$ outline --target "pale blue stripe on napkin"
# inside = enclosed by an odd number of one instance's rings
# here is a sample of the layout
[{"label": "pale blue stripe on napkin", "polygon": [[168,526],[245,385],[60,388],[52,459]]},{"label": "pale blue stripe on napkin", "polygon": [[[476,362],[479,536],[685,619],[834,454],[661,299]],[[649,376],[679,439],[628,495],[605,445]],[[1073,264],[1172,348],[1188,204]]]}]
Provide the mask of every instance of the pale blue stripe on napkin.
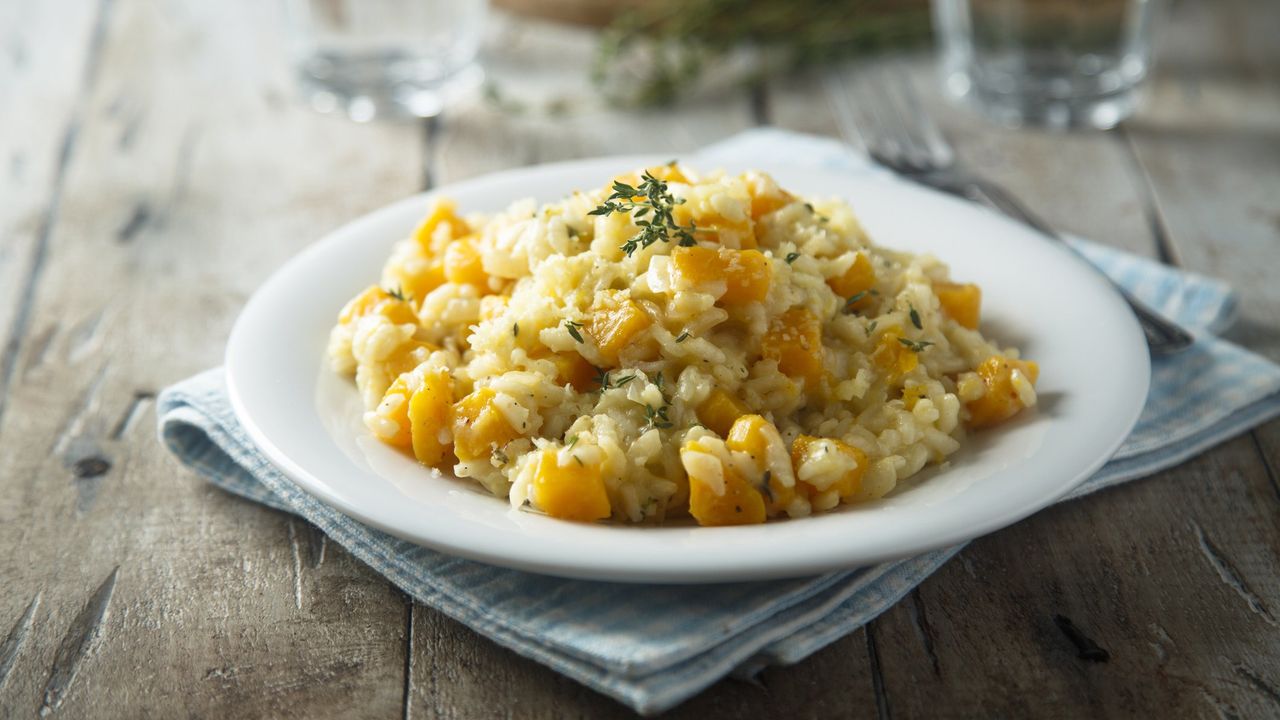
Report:
[{"label": "pale blue stripe on napkin", "polygon": [[[373,530],[323,505],[281,475],[258,453],[236,422],[227,398],[221,369],[211,370],[166,389],[157,400],[161,438],[181,461],[218,486],[258,502],[302,516],[425,605],[438,609],[495,641],[648,714],[670,708],[730,673],[749,674],[766,665],[794,663],[875,618],[960,550],[959,546],[894,563],[796,580],[704,586],[628,586],[561,579],[496,568],[439,554]],[[1235,295],[1222,283],[1088,243],[1077,242],[1092,262],[1142,299],[1195,332],[1199,341],[1188,352],[1154,361],[1151,396],[1135,430],[1110,463],[1069,496],[1075,497],[1167,468],[1280,413],[1280,367],[1216,337],[1235,317]],[[878,172],[834,141],[765,128],[744,133],[701,152],[695,161],[707,164],[728,157],[751,157],[758,165],[806,163],[841,172]]]}]

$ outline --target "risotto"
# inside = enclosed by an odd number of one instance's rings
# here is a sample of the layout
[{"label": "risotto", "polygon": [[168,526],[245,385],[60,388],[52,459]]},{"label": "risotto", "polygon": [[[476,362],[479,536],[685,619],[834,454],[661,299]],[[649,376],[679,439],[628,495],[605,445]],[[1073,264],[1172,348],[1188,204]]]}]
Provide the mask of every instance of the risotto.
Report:
[{"label": "risotto", "polygon": [[797,197],[760,172],[702,174],[675,162],[615,178],[604,187],[541,206],[524,199],[495,215],[462,215],[449,199],[436,199],[414,234],[396,245],[379,281],[342,308],[327,349],[335,371],[353,377],[367,410],[362,418],[372,434],[430,467],[471,479],[513,505],[569,520],[656,523],[690,516],[703,526],[760,523],[775,517],[800,517],[882,497],[901,481],[959,450],[967,432],[1002,422],[1036,403],[1037,366],[980,334],[980,288],[950,280],[946,266],[933,257],[894,251],[871,243],[847,203]]}]

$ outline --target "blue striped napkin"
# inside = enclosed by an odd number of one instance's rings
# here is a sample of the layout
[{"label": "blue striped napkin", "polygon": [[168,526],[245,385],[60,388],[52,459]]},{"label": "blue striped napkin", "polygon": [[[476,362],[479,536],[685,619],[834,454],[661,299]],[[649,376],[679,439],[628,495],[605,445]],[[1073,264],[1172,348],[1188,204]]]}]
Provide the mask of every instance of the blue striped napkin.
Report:
[{"label": "blue striped napkin", "polygon": [[[765,666],[796,662],[878,616],[960,550],[961,545],[906,560],[803,579],[704,586],[632,586],[561,579],[498,568],[454,558],[402,541],[352,520],[307,495],[266,461],[236,422],[219,367],[167,388],[158,398],[159,434],[178,459],[218,487],[306,519],[420,602],[454,618],[495,641],[647,714],[670,708],[729,674],[749,676]],[[1225,284],[1082,241],[1077,244],[1096,265],[1142,299],[1196,333],[1198,343],[1185,353],[1154,361],[1150,397],[1136,429],[1107,465],[1070,495],[1077,497],[1167,468],[1280,413],[1280,367],[1216,337],[1234,319],[1235,297]],[[701,153],[695,161],[707,164],[728,157],[752,156],[761,164],[802,162],[845,172],[879,172],[833,141],[766,129],[738,135]]]}]

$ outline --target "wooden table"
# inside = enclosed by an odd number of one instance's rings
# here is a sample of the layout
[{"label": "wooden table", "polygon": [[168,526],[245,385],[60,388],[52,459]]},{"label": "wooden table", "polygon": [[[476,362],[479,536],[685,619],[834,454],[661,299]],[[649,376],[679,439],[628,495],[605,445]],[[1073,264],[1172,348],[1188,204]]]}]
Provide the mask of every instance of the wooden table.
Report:
[{"label": "wooden table", "polygon": [[[759,123],[833,135],[836,127],[820,82],[801,76],[752,92],[723,89],[670,112],[618,113],[574,102],[519,114],[477,102],[429,124],[358,124],[310,113],[295,99],[277,4],[50,0],[0,5],[0,365],[0,716],[29,717],[46,708],[67,717],[608,717],[629,711],[415,603],[303,522],[216,491],[179,466],[155,440],[153,398],[161,387],[221,362],[224,340],[240,307],[269,272],[319,235],[348,219],[431,185],[529,163],[618,152],[683,152]],[[1130,716],[1273,717],[1280,715],[1280,422],[1273,422],[1161,475],[1049,510],[974,544],[877,621],[793,667],[765,670],[757,684],[726,680],[675,711],[673,716]],[[1059,227],[1231,281],[1241,292],[1244,312],[1230,338],[1280,361],[1280,8],[1265,0],[1187,0],[1175,4],[1148,103],[1136,118],[1112,133],[1005,132],[930,99],[969,166],[1014,188]],[[501,21],[488,65],[499,86],[552,98],[562,85],[578,92],[593,38],[579,31]],[[1061,615],[1110,654],[1106,663],[1089,661],[1056,620]],[[931,81],[927,58],[903,58],[922,85]]]}]

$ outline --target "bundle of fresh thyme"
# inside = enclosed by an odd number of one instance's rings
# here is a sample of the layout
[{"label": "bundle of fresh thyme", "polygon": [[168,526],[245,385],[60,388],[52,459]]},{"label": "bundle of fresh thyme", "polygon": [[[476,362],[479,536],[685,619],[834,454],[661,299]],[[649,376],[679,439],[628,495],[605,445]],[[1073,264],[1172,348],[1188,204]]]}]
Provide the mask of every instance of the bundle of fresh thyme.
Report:
[{"label": "bundle of fresh thyme", "polygon": [[667,183],[657,178],[647,170],[643,174],[641,183],[637,188],[617,180],[613,185],[613,193],[599,206],[588,214],[606,216],[616,212],[631,215],[640,231],[620,247],[629,257],[638,249],[647,248],[659,241],[669,242],[675,239],[681,247],[695,245],[694,233],[698,231],[694,222],[687,226],[678,225],[673,216],[673,210],[676,205],[683,203],[683,199],[676,198],[669,192]]},{"label": "bundle of fresh thyme", "polygon": [[712,67],[729,65],[729,59],[744,48],[751,57],[744,79],[758,81],[773,74],[826,63],[851,56],[921,43],[929,37],[929,13],[927,0],[654,0],[620,16],[605,30],[592,70],[593,81],[613,103],[631,106],[668,104],[693,87],[701,76]]}]

